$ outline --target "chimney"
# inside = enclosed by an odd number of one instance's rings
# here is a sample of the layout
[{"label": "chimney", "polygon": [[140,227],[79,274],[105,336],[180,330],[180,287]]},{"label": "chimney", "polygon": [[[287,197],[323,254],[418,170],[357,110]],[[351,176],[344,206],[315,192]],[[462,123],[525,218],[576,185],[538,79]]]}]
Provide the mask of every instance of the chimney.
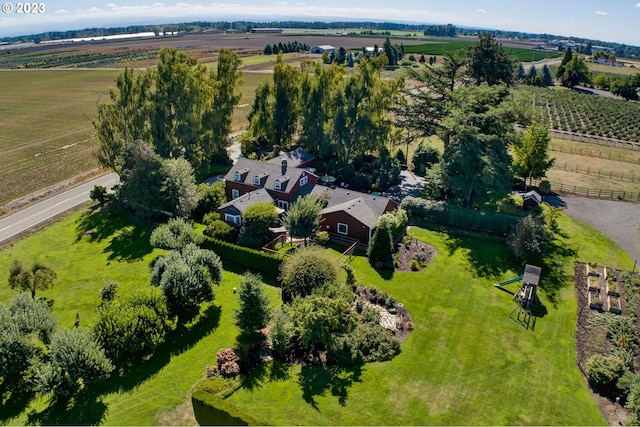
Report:
[{"label": "chimney", "polygon": [[273,145],[273,155],[274,157],[279,156],[280,152],[280,146],[278,145]]},{"label": "chimney", "polygon": [[286,158],[282,158],[281,163],[281,171],[283,176],[286,175],[287,167],[287,160]]}]

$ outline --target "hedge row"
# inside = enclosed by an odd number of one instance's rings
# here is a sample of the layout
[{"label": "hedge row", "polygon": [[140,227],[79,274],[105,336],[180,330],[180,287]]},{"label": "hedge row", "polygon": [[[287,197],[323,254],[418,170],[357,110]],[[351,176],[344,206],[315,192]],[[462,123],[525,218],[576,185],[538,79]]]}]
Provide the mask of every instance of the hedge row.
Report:
[{"label": "hedge row", "polygon": [[196,419],[200,425],[238,425],[242,426],[253,425],[259,425],[260,423],[251,417],[239,411],[235,406],[215,395],[208,393],[204,390],[195,390],[192,395],[192,404]]},{"label": "hedge row", "polygon": [[406,197],[402,202],[401,207],[407,211],[409,215],[422,220],[421,222],[456,227],[502,236],[507,236],[514,226],[519,222],[521,218],[494,212],[483,212],[451,205],[441,201],[435,201],[412,197]]},{"label": "hedge row", "polygon": [[212,250],[217,253],[221,259],[246,267],[252,271],[257,271],[276,278],[279,274],[279,270],[282,260],[280,256],[237,245],[227,242],[206,237],[201,247]]}]

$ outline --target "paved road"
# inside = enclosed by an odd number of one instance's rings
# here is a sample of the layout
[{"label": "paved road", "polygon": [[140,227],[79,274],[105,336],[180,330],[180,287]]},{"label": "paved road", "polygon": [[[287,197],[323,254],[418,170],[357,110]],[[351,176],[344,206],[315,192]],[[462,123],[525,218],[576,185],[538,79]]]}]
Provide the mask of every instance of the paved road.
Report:
[{"label": "paved road", "polygon": [[68,210],[90,200],[89,194],[91,189],[96,185],[100,185],[110,189],[117,182],[118,178],[114,172],[94,179],[22,210],[8,216],[0,218],[0,244],[9,239]]},{"label": "paved road", "polygon": [[596,228],[609,237],[628,253],[632,259],[640,262],[640,205],[630,202],[606,200],[569,196],[563,196],[562,199],[566,205],[565,213]]}]

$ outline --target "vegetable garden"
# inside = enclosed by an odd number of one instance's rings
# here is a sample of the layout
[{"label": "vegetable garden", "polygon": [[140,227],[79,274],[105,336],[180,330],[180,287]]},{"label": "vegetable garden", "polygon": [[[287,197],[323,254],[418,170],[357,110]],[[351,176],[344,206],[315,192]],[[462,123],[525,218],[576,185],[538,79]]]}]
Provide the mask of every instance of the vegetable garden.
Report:
[{"label": "vegetable garden", "polygon": [[623,100],[583,94],[568,90],[554,90],[527,87],[518,89],[533,99],[533,103],[544,121],[549,123],[549,128],[563,131],[619,139],[619,140],[640,142],[640,104],[627,102]]}]

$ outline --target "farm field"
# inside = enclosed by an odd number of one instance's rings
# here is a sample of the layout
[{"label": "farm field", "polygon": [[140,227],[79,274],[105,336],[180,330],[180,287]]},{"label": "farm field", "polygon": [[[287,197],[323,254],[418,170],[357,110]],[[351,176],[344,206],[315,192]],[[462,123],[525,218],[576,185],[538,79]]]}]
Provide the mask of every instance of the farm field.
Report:
[{"label": "farm field", "polygon": [[[515,307],[509,294],[493,288],[492,284],[521,274],[522,265],[512,260],[506,248],[498,244],[455,237],[418,228],[411,229],[411,235],[434,246],[438,253],[435,261],[419,273],[376,273],[362,256],[352,262],[358,282],[383,289],[404,302],[416,327],[402,347],[402,353],[391,361],[366,365],[360,369],[340,370],[318,367],[293,367],[277,374],[277,378],[269,382],[270,368],[256,372],[250,383],[228,399],[241,410],[268,424],[333,425],[358,424],[416,425],[421,424],[563,424],[602,425],[604,421],[575,366],[575,341],[576,303],[572,285],[575,248],[580,247],[580,258],[628,270],[633,263],[615,244],[592,228],[562,216],[553,255],[546,264],[555,266],[543,272],[541,299],[547,313],[536,320],[535,329],[526,329],[507,315]],[[152,251],[148,243],[149,224],[133,224],[97,211],[89,215],[74,214],[0,252],[0,271],[7,271],[13,258],[29,262],[37,258],[49,263],[58,271],[57,285],[38,294],[54,301],[53,311],[62,327],[72,327],[76,312],[80,313],[80,326],[91,327],[96,318],[95,308],[99,301],[98,291],[105,276],[118,282],[123,295],[148,286],[149,262],[162,251]],[[213,359],[218,349],[232,344],[236,333],[231,317],[237,301],[230,289],[238,285],[241,272],[227,265],[222,284],[215,288],[215,306],[220,308],[219,321],[208,322],[195,341],[189,338],[177,348],[163,348],[160,355],[139,370],[135,378],[113,380],[98,401],[79,412],[73,408],[61,413],[49,411],[45,400],[35,401],[26,412],[1,422],[19,426],[33,421],[45,424],[75,424],[81,419],[111,425],[189,424],[189,390]],[[0,279],[0,301],[7,303],[12,294],[3,275]],[[268,288],[273,304],[279,303],[278,289]],[[92,236],[85,234],[86,229],[96,229]]]},{"label": "farm field", "polygon": [[109,88],[114,85],[115,71],[109,70],[80,71],[54,70],[6,71],[0,71],[0,86],[4,89],[0,106],[0,191],[0,206],[13,199],[43,188],[97,167],[94,152],[96,145],[93,135],[94,129],[91,120],[96,114],[96,103],[108,99]]},{"label": "farm field", "polygon": [[613,138],[628,141],[640,141],[640,104],[619,99],[583,94],[563,88],[541,89],[543,88],[522,87],[517,90],[532,98],[543,121],[548,122],[550,128],[559,130]]},{"label": "farm field", "polygon": [[556,158],[555,164],[547,174],[547,178],[550,182],[572,186],[606,190],[624,191],[636,193],[640,193],[640,151],[635,151],[622,148],[617,148],[582,142],[564,140],[553,138],[550,144],[550,156]]},{"label": "farm field", "polygon": [[[109,100],[109,90],[115,86],[115,77],[119,70],[0,70],[0,86],[4,88],[3,96],[0,102],[0,128],[4,130],[0,135],[0,207],[10,201],[52,185],[98,167],[94,154],[97,146],[91,121],[97,114],[97,104]],[[234,111],[233,126],[236,131],[246,126],[246,119],[257,85],[271,75],[262,73],[245,73],[240,106]]]}]

